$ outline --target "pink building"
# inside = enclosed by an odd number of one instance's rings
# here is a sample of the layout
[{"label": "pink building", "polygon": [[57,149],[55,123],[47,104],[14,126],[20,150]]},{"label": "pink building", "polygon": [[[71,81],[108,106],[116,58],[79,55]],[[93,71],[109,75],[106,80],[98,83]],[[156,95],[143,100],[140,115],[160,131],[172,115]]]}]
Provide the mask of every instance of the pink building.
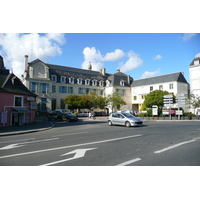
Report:
[{"label": "pink building", "polygon": [[17,77],[12,73],[9,72],[4,66],[3,59],[1,55],[0,57],[0,127],[8,126],[12,126],[26,124],[35,122],[37,105],[36,104],[35,100],[37,95],[36,95],[27,89],[23,84],[18,77]]}]

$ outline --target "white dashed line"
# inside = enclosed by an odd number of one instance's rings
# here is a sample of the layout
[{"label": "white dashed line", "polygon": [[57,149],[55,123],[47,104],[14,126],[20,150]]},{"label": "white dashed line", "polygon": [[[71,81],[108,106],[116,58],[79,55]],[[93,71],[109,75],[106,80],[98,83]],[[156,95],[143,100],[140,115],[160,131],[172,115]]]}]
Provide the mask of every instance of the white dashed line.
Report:
[{"label": "white dashed line", "polygon": [[130,160],[120,164],[116,165],[117,166],[125,166],[133,163],[141,160],[141,158],[135,158],[137,159]]}]

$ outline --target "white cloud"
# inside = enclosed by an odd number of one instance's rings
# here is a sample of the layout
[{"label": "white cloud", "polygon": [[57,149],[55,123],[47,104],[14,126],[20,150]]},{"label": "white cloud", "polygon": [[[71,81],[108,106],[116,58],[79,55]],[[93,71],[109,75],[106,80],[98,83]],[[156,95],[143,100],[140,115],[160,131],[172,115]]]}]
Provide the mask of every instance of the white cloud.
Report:
[{"label": "white cloud", "polygon": [[106,53],[105,57],[104,57],[100,60],[105,61],[115,61],[120,59],[125,56],[125,54],[122,50],[118,49],[117,48],[114,52]]},{"label": "white cloud", "polygon": [[185,33],[182,38],[183,41],[189,41],[192,37],[196,36],[196,33]]},{"label": "white cloud", "polygon": [[144,74],[141,74],[143,75],[139,78],[141,79],[153,77],[159,74],[160,73],[160,69],[157,70],[152,72],[146,71],[145,70]]},{"label": "white cloud", "polygon": [[129,59],[128,60],[127,62],[123,64],[123,62],[120,67],[120,71],[125,73],[126,72],[134,69],[140,66],[143,62],[138,54],[137,54],[132,51],[131,50],[128,54]]},{"label": "white cloud", "polygon": [[120,59],[125,55],[123,51],[119,49],[117,49],[113,52],[106,53],[106,54],[107,55],[103,56],[100,51],[96,50],[96,48],[94,47],[87,47],[83,49],[84,58],[84,62],[82,64],[82,68],[84,69],[88,69],[89,63],[90,61],[92,65],[92,70],[96,70],[97,71],[104,67],[104,63],[101,61],[115,61]]},{"label": "white cloud", "polygon": [[13,73],[19,77],[20,78],[24,71],[24,55],[29,55],[29,61],[31,61],[38,58],[44,61],[45,63],[51,57],[62,54],[62,51],[60,46],[64,44],[65,42],[65,38],[64,34],[57,33],[39,34],[35,33],[31,34],[9,33],[5,34],[6,33],[0,33],[0,52],[4,59],[4,64],[6,68],[8,68],[12,69]]},{"label": "white cloud", "polygon": [[154,60],[158,60],[162,58],[162,56],[160,55],[155,55],[157,56],[153,57]]}]

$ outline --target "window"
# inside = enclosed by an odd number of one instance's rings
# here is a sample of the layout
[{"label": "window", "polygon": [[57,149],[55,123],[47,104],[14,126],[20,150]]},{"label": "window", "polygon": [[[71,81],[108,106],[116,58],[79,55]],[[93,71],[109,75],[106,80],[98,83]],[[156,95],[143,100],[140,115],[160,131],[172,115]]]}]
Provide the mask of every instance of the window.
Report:
[{"label": "window", "polygon": [[60,100],[61,108],[61,109],[65,109],[65,104],[63,99]]},{"label": "window", "polygon": [[102,81],[99,81],[99,86],[102,87],[103,87],[104,81],[100,80]]},{"label": "window", "polygon": [[69,78],[69,83],[72,84],[74,84],[74,78],[72,77]]},{"label": "window", "polygon": [[36,93],[36,82],[31,82],[31,89],[30,87],[31,92]]},{"label": "window", "polygon": [[52,93],[56,93],[56,85],[52,85]]},{"label": "window", "polygon": [[93,86],[97,86],[97,80],[92,80],[92,84]]},{"label": "window", "polygon": [[47,92],[47,84],[46,83],[42,83],[42,94],[46,94]]},{"label": "window", "polygon": [[108,79],[106,82],[106,86],[109,87],[110,85],[110,81]]},{"label": "window", "polygon": [[51,105],[51,110],[55,110],[56,108],[56,99],[52,99],[51,102],[52,102]]},{"label": "window", "polygon": [[80,78],[77,79],[77,84],[81,85],[82,83],[82,79]]},{"label": "window", "polygon": [[73,94],[73,87],[68,87],[68,92],[69,94]]},{"label": "window", "polygon": [[159,90],[163,90],[163,85],[159,85]]},{"label": "window", "polygon": [[85,85],[90,85],[90,79],[86,79],[85,81]]},{"label": "window", "polygon": [[133,99],[134,101],[137,100],[137,96],[134,96]]},{"label": "window", "polygon": [[41,98],[41,111],[46,111],[47,107],[46,106],[47,102],[46,98]]},{"label": "window", "polygon": [[194,61],[194,65],[198,65],[199,64],[199,60],[195,60],[197,61]]},{"label": "window", "polygon": [[65,86],[59,86],[59,93],[67,93],[67,87]]},{"label": "window", "polygon": [[150,86],[150,91],[153,91],[153,86]]},{"label": "window", "polygon": [[124,86],[124,80],[120,80],[120,85],[123,86]]},{"label": "window", "polygon": [[21,96],[15,96],[14,99],[14,105],[17,106],[23,106],[23,97]]},{"label": "window", "polygon": [[56,75],[52,75],[51,79],[52,79],[53,82],[57,82],[57,76]]},{"label": "window", "polygon": [[172,83],[170,84],[169,85],[169,89],[173,89],[173,83]]},{"label": "window", "polygon": [[66,81],[66,77],[65,76],[61,76],[61,80],[60,81],[61,83],[65,83]]},{"label": "window", "polygon": [[83,94],[83,88],[78,88],[78,94]]}]

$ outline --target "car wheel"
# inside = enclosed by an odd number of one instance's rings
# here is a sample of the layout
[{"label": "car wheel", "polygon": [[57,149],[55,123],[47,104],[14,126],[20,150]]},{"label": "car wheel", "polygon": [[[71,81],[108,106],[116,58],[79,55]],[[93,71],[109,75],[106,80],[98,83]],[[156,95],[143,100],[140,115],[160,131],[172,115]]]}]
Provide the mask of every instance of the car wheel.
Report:
[{"label": "car wheel", "polygon": [[112,126],[112,122],[110,121],[108,121],[108,125],[111,126]]},{"label": "car wheel", "polygon": [[130,122],[127,121],[125,124],[126,127],[130,127],[131,126]]}]

